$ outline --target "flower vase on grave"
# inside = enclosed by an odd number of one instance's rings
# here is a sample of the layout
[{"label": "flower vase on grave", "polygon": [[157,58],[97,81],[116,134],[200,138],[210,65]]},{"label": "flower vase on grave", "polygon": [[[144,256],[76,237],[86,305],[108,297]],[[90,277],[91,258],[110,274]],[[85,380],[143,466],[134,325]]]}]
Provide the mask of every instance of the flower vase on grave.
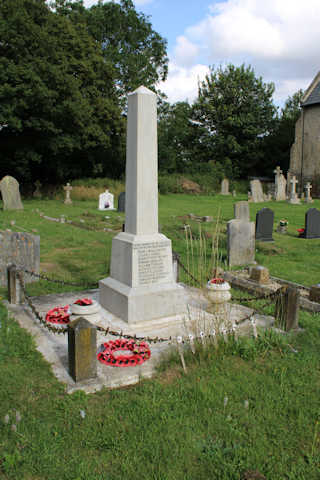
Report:
[{"label": "flower vase on grave", "polygon": [[210,303],[209,310],[215,317],[216,321],[220,327],[222,326],[227,330],[230,326],[230,306],[229,302],[231,298],[230,290],[232,286],[222,278],[213,278],[207,282],[207,292]]},{"label": "flower vase on grave", "polygon": [[70,306],[71,314],[70,321],[76,320],[78,318],[82,317],[84,318],[94,325],[101,319],[101,310],[100,306],[98,302],[92,299],[84,298],[85,299],[80,299],[75,302]]}]

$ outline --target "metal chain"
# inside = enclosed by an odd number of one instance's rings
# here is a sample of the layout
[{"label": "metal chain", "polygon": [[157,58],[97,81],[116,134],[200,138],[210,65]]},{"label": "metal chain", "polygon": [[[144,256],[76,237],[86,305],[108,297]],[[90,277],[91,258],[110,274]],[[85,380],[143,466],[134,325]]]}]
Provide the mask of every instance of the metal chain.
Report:
[{"label": "metal chain", "polygon": [[201,286],[201,282],[192,275],[180,260],[181,259],[177,258],[177,262],[182,268],[186,274],[190,276],[190,278],[194,281],[199,285]]},{"label": "metal chain", "polygon": [[43,326],[53,333],[61,334],[65,334],[68,330],[65,328],[59,328],[55,327],[49,323],[44,320],[32,302],[26,291],[26,290],[23,278],[21,271],[17,271],[17,277],[26,300],[33,313]]},{"label": "metal chain", "polygon": [[17,271],[23,272],[28,274],[34,277],[54,283],[62,285],[72,286],[84,288],[88,289],[91,288],[98,287],[98,282],[97,282],[93,284],[85,284],[87,285],[77,283],[67,282],[63,280],[53,279],[48,277],[43,274],[38,274],[16,265],[13,266],[15,266]]}]

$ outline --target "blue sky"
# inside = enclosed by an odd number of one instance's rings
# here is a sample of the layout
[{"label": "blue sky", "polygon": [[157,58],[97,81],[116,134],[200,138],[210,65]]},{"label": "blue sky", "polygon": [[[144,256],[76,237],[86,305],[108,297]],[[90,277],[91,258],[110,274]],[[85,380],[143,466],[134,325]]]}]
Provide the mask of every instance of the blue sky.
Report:
[{"label": "blue sky", "polygon": [[[306,89],[320,68],[320,0],[244,0],[134,0],[136,9],[149,16],[154,29],[168,40],[169,72],[167,81],[159,86],[167,95],[170,102],[187,100],[191,103],[196,98],[198,81],[204,78],[209,66],[231,63],[238,65],[244,63],[253,67],[257,76],[261,76],[265,82],[274,82],[276,87],[274,98],[277,105],[282,105],[286,98],[300,88]],[[95,4],[96,0],[84,0],[86,7]]]}]

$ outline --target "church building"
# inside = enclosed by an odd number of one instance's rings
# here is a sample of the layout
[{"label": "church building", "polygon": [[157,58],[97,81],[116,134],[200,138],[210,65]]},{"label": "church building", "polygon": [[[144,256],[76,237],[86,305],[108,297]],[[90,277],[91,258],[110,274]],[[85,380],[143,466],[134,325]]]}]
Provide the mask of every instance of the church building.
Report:
[{"label": "church building", "polygon": [[320,101],[320,73],[319,71],[313,81],[306,91],[301,101],[302,112],[296,123],[295,130],[295,141],[291,148],[289,175],[295,175],[299,182],[298,191],[303,191],[305,183],[309,181],[313,184],[312,193],[320,193]]}]

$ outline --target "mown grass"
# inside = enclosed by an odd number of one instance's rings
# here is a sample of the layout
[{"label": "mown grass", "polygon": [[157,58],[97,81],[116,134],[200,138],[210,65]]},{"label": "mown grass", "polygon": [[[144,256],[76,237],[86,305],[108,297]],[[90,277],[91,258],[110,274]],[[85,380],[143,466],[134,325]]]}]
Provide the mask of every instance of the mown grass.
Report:
[{"label": "mown grass", "polygon": [[[49,366],[36,349],[30,336],[8,317],[6,309],[0,305],[0,478],[30,480],[47,479],[90,480],[131,478],[164,480],[197,479],[243,479],[264,478],[272,480],[320,479],[319,426],[320,416],[319,403],[320,339],[319,316],[300,311],[300,325],[305,329],[301,334],[284,338],[275,335],[251,339],[198,351],[196,355],[186,352],[188,374],[184,374],[177,354],[164,361],[157,377],[135,386],[117,390],[104,390],[93,395],[85,395],[82,391],[66,396],[63,386],[54,377]],[[76,201],[69,207],[60,201],[24,201],[25,211],[1,212],[1,228],[41,234],[41,269],[53,277],[86,283],[95,282],[108,274],[112,238],[120,228],[125,216],[116,212],[98,212],[97,201]],[[284,236],[274,233],[275,243],[271,245],[257,243],[257,261],[270,268],[272,274],[308,285],[319,281],[316,266],[319,262],[319,240],[304,240],[297,237],[296,228],[302,226],[307,205],[296,206],[280,203],[250,204],[251,220],[259,209],[266,205],[275,211],[275,226],[281,218],[289,219],[289,234]],[[220,208],[222,233],[233,214],[233,201],[245,199],[214,196],[166,195],[159,198],[159,213],[161,230],[172,239],[173,248],[180,253],[183,263],[187,262],[186,245],[183,226],[189,224],[196,240],[200,224],[189,219],[188,214],[217,216]],[[27,286],[32,295],[76,289],[42,281]],[[40,217],[37,209],[52,217],[65,216],[80,225],[59,224]],[[201,224],[202,233],[214,231],[214,224]],[[222,255],[226,255],[224,232],[220,243]],[[267,307],[264,312],[271,313],[272,307]],[[6,424],[5,415],[10,417]]]},{"label": "mown grass", "polygon": [[[63,386],[53,377],[49,366],[35,349],[31,337],[8,317],[4,308],[0,307],[1,322],[0,335],[0,430],[0,478],[9,479],[75,480],[80,479],[94,480],[123,478],[168,480],[217,478],[226,480],[252,478],[310,480],[320,478],[319,432],[319,399],[320,335],[317,317],[302,312],[300,320],[305,332],[285,340],[276,336],[244,341],[241,349],[226,345],[216,350],[212,347],[197,354],[186,353],[188,373],[184,374],[177,355],[164,363],[157,377],[134,386],[117,390],[104,390],[90,396],[79,391],[70,395],[65,394]],[[264,476],[254,477],[252,471]]]},{"label": "mown grass", "polygon": [[[116,211],[101,212],[97,210],[98,199],[82,201],[75,199],[72,205],[65,205],[60,200],[24,200],[24,211],[2,211],[0,219],[0,230],[8,228],[14,231],[27,231],[41,236],[41,270],[53,277],[82,284],[92,284],[109,274],[112,237],[121,231],[126,216]],[[194,252],[193,261],[188,264],[195,277],[199,270],[198,265],[202,260],[197,242],[201,229],[201,235],[206,237],[206,247],[208,260],[211,252],[212,239],[216,226],[216,220],[219,216],[221,234],[219,244],[222,267],[226,268],[226,224],[233,216],[233,202],[246,199],[243,194],[235,198],[223,196],[198,196],[183,194],[159,195],[159,222],[161,231],[171,239],[173,249],[181,255],[182,262],[187,266],[188,260],[184,225],[190,225],[194,242]],[[281,219],[285,218],[289,221],[288,234],[283,235],[273,232],[275,243],[256,242],[256,262],[269,268],[272,275],[297,282],[308,286],[319,282],[320,239],[309,240],[298,238],[297,228],[304,226],[304,216],[311,204],[291,205],[285,202],[269,202],[261,204],[250,204],[250,213],[252,222],[258,210],[266,206],[272,209],[275,215],[274,230]],[[64,291],[65,287],[41,281],[28,286],[31,295]],[[59,218],[63,214],[76,225],[51,222],[39,216],[39,210],[48,216]],[[200,216],[212,215],[214,222],[200,224],[188,217],[190,213]],[[190,278],[182,270],[181,281],[189,282]],[[320,208],[320,200],[315,200],[311,207]],[[6,295],[5,289],[1,289],[1,294]]]}]

